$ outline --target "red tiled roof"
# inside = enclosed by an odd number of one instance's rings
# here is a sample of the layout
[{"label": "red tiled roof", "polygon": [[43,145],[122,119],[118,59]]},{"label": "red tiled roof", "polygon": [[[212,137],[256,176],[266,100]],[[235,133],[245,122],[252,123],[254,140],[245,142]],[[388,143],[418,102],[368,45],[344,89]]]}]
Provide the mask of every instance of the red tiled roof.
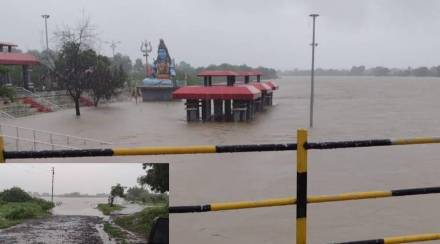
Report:
[{"label": "red tiled roof", "polygon": [[39,64],[39,62],[36,57],[30,54],[18,53],[10,53],[0,52],[0,64],[7,65],[35,65]]},{"label": "red tiled roof", "polygon": [[238,86],[188,86],[182,87],[173,92],[173,98],[176,99],[228,99],[245,100],[253,100],[261,97],[261,93],[258,89],[253,86],[249,85],[242,85]]},{"label": "red tiled roof", "polygon": [[249,85],[252,85],[258,89],[258,90],[263,91],[267,93],[272,93],[272,89],[268,84],[256,82],[254,82]]},{"label": "red tiled roof", "polygon": [[266,81],[268,82],[263,82],[272,88],[272,90],[277,90],[279,88],[278,84],[274,83],[276,82],[270,81]]},{"label": "red tiled roof", "polygon": [[227,70],[204,70],[197,75],[200,76],[238,76],[238,73],[233,71]]}]

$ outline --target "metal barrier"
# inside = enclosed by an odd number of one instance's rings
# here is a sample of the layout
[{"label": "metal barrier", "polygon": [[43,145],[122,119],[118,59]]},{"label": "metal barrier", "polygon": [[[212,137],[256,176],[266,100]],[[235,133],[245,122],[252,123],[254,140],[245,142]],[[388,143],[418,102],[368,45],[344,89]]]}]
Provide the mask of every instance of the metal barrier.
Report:
[{"label": "metal barrier", "polygon": [[[384,139],[328,142],[308,142],[307,130],[299,129],[297,133],[297,143],[281,144],[227,145],[174,146],[168,147],[148,147],[124,148],[56,150],[32,151],[4,151],[3,137],[0,137],[0,159],[0,163],[8,159],[41,158],[82,157],[117,156],[185,154],[228,153],[251,152],[297,150],[297,191],[296,198],[291,197],[256,201],[216,203],[190,206],[169,206],[169,213],[176,213],[203,212],[278,206],[296,204],[296,244],[307,244],[307,204],[329,202],[391,197],[440,193],[440,187],[434,187],[403,189],[384,191],[357,192],[334,195],[307,196],[307,158],[308,150],[319,150],[345,148],[352,148],[386,146],[440,143],[440,137],[399,139]],[[379,239],[349,242],[345,243],[403,243],[436,240],[440,240],[440,233],[393,237]]]}]

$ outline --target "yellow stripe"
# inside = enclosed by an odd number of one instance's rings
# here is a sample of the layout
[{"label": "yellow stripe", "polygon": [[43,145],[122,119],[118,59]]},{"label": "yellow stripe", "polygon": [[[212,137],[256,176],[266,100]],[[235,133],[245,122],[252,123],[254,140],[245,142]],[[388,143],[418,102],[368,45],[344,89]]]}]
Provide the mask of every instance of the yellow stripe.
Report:
[{"label": "yellow stripe", "polygon": [[4,155],[4,141],[3,136],[0,136],[0,163],[4,163],[5,162]]},{"label": "yellow stripe", "polygon": [[425,144],[436,143],[440,143],[440,138],[433,138],[425,137],[421,137],[419,138],[400,139],[393,140],[392,143],[394,145],[401,145],[418,144]]},{"label": "yellow stripe", "polygon": [[304,147],[304,144],[307,143],[307,130],[303,129],[298,129],[297,132],[297,171],[298,173],[302,173],[307,172],[307,151]]},{"label": "yellow stripe", "polygon": [[306,222],[307,218],[298,218],[296,221],[296,234],[297,232],[296,239],[296,244],[306,244],[307,242],[307,227]]},{"label": "yellow stripe", "polygon": [[378,198],[389,197],[393,194],[389,191],[372,191],[370,192],[362,192],[346,193],[335,195],[328,195],[312,196],[308,197],[308,203],[317,203],[328,202],[337,201],[356,200],[374,198]]},{"label": "yellow stripe", "polygon": [[436,240],[440,240],[440,233],[433,233],[429,234],[423,234],[406,236],[396,237],[392,237],[384,238],[384,243],[387,244],[407,243],[413,242],[428,241]]},{"label": "yellow stripe", "polygon": [[287,197],[289,198],[283,198],[271,199],[256,201],[247,201],[235,202],[215,203],[211,204],[211,211],[231,210],[234,209],[256,208],[263,207],[276,206],[291,205],[296,203],[296,199],[291,197]]},{"label": "yellow stripe", "polygon": [[116,148],[112,149],[113,151],[113,156],[139,155],[149,155],[172,154],[182,154],[215,153],[216,151],[216,146],[206,145],[199,146],[182,146],[160,147],[148,147],[126,148]]}]

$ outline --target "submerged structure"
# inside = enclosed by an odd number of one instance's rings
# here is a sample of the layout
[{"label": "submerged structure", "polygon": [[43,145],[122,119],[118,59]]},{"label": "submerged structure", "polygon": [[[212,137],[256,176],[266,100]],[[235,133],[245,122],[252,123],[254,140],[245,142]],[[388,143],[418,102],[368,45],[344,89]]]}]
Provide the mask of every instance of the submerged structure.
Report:
[{"label": "submerged structure", "polygon": [[[187,121],[201,121],[205,122],[210,121],[250,121],[254,119],[257,112],[261,112],[268,106],[272,105],[273,95],[273,91],[279,88],[273,81],[261,82],[261,77],[262,73],[258,71],[246,71],[238,72],[225,70],[219,71],[215,71],[205,70],[198,74],[199,77],[203,77],[204,86],[189,86],[181,87],[173,93],[173,98],[186,100]],[[256,77],[256,81],[251,81],[251,77]],[[239,77],[243,80],[238,81]]]},{"label": "submerged structure", "polygon": [[[172,94],[178,87],[182,82],[176,81],[176,77],[175,64],[173,59],[172,59],[164,42],[162,38],[160,41],[157,52],[157,57],[154,61],[152,67],[149,66],[147,58],[146,73],[146,78],[142,82],[142,84],[136,87],[142,92],[143,101],[167,101],[172,100]],[[148,57],[148,53],[152,49],[144,51],[146,57]]]}]

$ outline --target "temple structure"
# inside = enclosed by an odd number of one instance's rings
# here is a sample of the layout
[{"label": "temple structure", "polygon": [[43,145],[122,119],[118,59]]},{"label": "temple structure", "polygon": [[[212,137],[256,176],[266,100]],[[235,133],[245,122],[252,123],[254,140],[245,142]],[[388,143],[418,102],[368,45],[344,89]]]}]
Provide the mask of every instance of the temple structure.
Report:
[{"label": "temple structure", "polygon": [[[254,119],[257,112],[261,112],[268,106],[272,106],[273,91],[279,87],[272,81],[265,82],[261,82],[261,77],[262,73],[258,71],[246,71],[238,72],[225,70],[217,71],[206,70],[199,73],[198,76],[203,78],[203,86],[189,86],[181,87],[173,93],[173,98],[186,100],[187,121],[201,121],[205,122],[210,121],[250,121]],[[251,81],[251,77],[256,77],[256,81]],[[237,80],[242,77],[241,81]]]},{"label": "temple structure", "polygon": [[157,52],[157,57],[154,61],[151,68],[147,62],[146,70],[147,76],[143,81],[141,85],[136,87],[142,92],[143,101],[167,101],[172,100],[172,92],[175,91],[182,82],[176,80],[176,76],[175,65],[174,61],[171,57],[163,39],[160,39],[160,41]]}]

